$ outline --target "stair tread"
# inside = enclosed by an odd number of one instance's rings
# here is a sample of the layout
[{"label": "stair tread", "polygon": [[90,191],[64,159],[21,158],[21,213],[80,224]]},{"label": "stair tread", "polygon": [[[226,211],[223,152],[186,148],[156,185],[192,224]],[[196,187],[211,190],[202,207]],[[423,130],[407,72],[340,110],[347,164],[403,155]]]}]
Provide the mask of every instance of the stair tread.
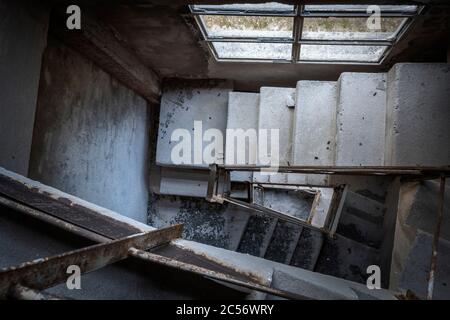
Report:
[{"label": "stair tread", "polygon": [[346,72],[341,74],[338,83],[338,94],[336,140],[337,138],[335,164],[338,166],[380,166],[384,164],[385,121],[386,117],[386,73],[350,73]]},{"label": "stair tread", "polygon": [[283,221],[279,220],[274,231],[273,235],[266,252],[264,257],[269,260],[270,260],[282,263],[289,264],[293,255],[298,241],[303,228],[300,226],[296,225]]}]

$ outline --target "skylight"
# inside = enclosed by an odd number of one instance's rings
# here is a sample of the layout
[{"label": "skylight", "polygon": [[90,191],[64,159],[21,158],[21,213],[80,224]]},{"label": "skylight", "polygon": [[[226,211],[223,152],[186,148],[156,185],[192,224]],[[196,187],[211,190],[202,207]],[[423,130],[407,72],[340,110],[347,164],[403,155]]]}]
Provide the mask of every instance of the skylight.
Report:
[{"label": "skylight", "polygon": [[[412,5],[383,5],[379,6],[357,5],[317,5],[295,6],[272,2],[261,4],[196,5],[190,6],[207,44],[218,61],[254,61],[287,62],[376,63],[381,63],[390,50],[405,32],[419,11],[419,7]],[[374,18],[379,17],[375,25],[370,25]]]}]

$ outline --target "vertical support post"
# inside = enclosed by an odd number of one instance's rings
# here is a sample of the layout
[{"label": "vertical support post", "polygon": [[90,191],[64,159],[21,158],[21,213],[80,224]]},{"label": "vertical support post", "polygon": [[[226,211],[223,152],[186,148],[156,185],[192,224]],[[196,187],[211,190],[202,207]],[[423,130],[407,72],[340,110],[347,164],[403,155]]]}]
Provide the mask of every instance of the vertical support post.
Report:
[{"label": "vertical support post", "polygon": [[440,181],[440,191],[438,197],[438,212],[435,230],[433,237],[432,248],[432,252],[430,270],[428,281],[427,299],[430,300],[433,298],[435,276],[437,265],[437,257],[441,226],[442,224],[444,207],[445,189],[445,176],[441,176]]},{"label": "vertical support post", "polygon": [[210,172],[209,178],[208,181],[207,193],[206,197],[206,201],[211,202],[213,202],[216,194],[215,192],[216,188],[217,175],[218,167],[216,164],[210,164],[209,168]]}]

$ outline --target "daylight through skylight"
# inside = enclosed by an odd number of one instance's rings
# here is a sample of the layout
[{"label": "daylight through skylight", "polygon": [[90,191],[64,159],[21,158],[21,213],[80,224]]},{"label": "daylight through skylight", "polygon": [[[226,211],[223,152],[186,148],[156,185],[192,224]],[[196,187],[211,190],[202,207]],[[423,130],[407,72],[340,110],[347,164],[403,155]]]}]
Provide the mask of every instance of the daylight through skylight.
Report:
[{"label": "daylight through skylight", "polygon": [[356,5],[316,5],[296,6],[274,3],[259,4],[195,5],[190,7],[205,39],[217,60],[222,61],[260,61],[283,62],[319,62],[380,63],[411,23],[414,16],[418,14],[419,7],[411,5],[384,5],[380,6]]}]

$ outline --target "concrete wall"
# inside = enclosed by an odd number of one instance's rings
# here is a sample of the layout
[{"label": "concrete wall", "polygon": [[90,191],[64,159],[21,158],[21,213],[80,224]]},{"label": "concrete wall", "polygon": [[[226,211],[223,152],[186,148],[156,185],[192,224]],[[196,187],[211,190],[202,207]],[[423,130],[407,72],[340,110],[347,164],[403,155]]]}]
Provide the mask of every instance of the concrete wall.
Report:
[{"label": "concrete wall", "polygon": [[122,85],[77,53],[50,38],[48,47],[44,55],[30,167],[30,177],[49,185],[142,222],[147,222],[148,180],[147,169],[148,139],[148,114],[146,101]]},{"label": "concrete wall", "polygon": [[385,165],[392,166],[412,166],[416,165],[433,166],[448,165],[450,161],[450,151],[448,147],[450,139],[450,110],[449,106],[450,92],[450,64],[424,64],[402,63],[394,66],[388,74],[387,107],[386,130],[386,148]]},{"label": "concrete wall", "polygon": [[0,166],[27,176],[32,139],[32,136],[39,82],[42,54],[46,46],[49,12],[47,8],[35,1],[0,0],[0,129]]}]

